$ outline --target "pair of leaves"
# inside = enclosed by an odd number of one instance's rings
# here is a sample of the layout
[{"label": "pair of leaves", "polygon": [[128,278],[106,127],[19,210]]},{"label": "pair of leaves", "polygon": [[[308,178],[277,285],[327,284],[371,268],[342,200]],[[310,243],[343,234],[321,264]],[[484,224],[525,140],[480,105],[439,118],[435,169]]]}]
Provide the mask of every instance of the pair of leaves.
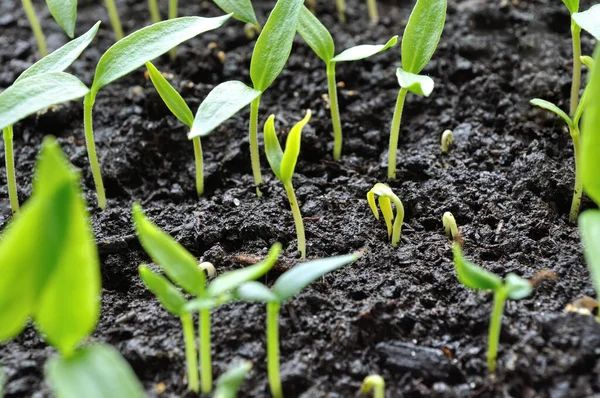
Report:
[{"label": "pair of leaves", "polygon": [[589,9],[583,12],[578,12],[572,13],[572,17],[575,22],[579,26],[586,31],[596,38],[596,40],[600,40],[600,4],[596,4]]},{"label": "pair of leaves", "polygon": [[49,10],[56,22],[60,25],[70,38],[74,38],[74,33],[77,15],[77,0],[46,0]]},{"label": "pair of leaves", "polygon": [[256,17],[255,12],[250,0],[214,0],[215,4],[219,7],[225,12],[229,14],[233,14],[233,17],[243,22],[249,23],[253,25],[258,25],[258,21]]}]

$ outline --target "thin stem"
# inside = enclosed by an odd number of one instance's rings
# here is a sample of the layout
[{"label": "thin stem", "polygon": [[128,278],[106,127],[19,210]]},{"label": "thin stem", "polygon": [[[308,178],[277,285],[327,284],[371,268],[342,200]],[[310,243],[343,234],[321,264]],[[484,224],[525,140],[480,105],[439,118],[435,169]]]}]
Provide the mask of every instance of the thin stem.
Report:
[{"label": "thin stem", "polygon": [[254,180],[256,187],[256,192],[258,197],[262,197],[262,193],[260,190],[260,186],[262,183],[262,177],[261,173],[259,152],[258,145],[258,114],[261,96],[259,96],[251,102],[250,117],[250,134],[249,138],[250,142],[251,160],[252,169]]},{"label": "thin stem", "polygon": [[199,313],[199,328],[200,350],[201,383],[201,391],[205,394],[210,393],[212,389],[212,368],[211,345],[211,324],[210,309],[202,309]]},{"label": "thin stem", "polygon": [[327,75],[329,95],[329,102],[334,134],[334,149],[333,156],[336,161],[340,159],[342,150],[343,139],[340,115],[338,101],[335,67],[336,63],[332,61],[327,64]]},{"label": "thin stem", "polygon": [[[168,19],[172,19],[177,18],[178,14],[178,0],[169,0],[168,17]],[[177,48],[178,47],[174,47],[170,50],[169,54],[172,61],[176,58]]]},{"label": "thin stem", "polygon": [[575,169],[575,183],[573,196],[572,203],[570,211],[570,221],[574,223],[576,222],[580,210],[580,206],[582,198],[583,188],[583,183],[581,174],[580,159],[581,148],[580,135],[579,129],[576,125],[570,132],[573,142],[574,147]]},{"label": "thin stem", "polygon": [[47,49],[45,37],[36,15],[35,10],[30,0],[22,0],[22,4],[24,8],[27,17],[31,26],[32,31],[36,39],[41,59],[47,55]]},{"label": "thin stem", "polygon": [[269,302],[267,305],[267,362],[268,376],[271,392],[273,398],[283,398],[283,394],[282,389],[279,371],[280,364],[279,359],[279,344],[278,321],[278,316],[280,304],[276,302]]},{"label": "thin stem", "polygon": [[198,197],[202,196],[204,189],[204,184],[203,161],[203,154],[201,144],[200,137],[196,137],[192,140],[193,142],[195,159],[196,177],[196,188]]},{"label": "thin stem", "polygon": [[305,232],[304,228],[303,219],[300,210],[293,187],[291,181],[290,182],[284,183],[284,185],[291,208],[295,224],[298,242],[298,249],[301,254],[301,259],[305,259],[306,255],[306,249]]},{"label": "thin stem", "polygon": [[394,220],[393,229],[392,242],[392,246],[395,247],[399,244],[401,237],[401,231],[403,223],[405,212],[403,205],[400,199],[396,195],[392,200],[396,208],[396,216]]},{"label": "thin stem", "polygon": [[84,125],[86,144],[91,168],[97,195],[98,205],[99,209],[105,209],[106,203],[105,191],[95,145],[93,126],[92,112],[95,99],[95,94],[91,92],[84,97]]},{"label": "thin stem", "polygon": [[573,72],[570,105],[570,116],[573,117],[576,111],[578,105],[581,80],[581,71],[582,67],[581,62],[581,47],[580,38],[581,28],[577,25],[573,19],[571,21],[571,25],[573,48]]},{"label": "thin stem", "polygon": [[123,38],[124,36],[122,27],[118,12],[115,4],[114,0],[106,0],[106,5],[110,20],[112,25],[116,40],[117,41]]},{"label": "thin stem", "polygon": [[148,2],[150,14],[153,22],[156,23],[161,21],[161,18],[157,0],[149,0],[149,4]]},{"label": "thin stem", "polygon": [[487,360],[488,368],[490,372],[494,373],[496,369],[496,363],[502,320],[503,310],[507,295],[504,288],[501,288],[494,293],[493,310],[491,317],[489,332]]},{"label": "thin stem", "polygon": [[3,137],[5,145],[5,157],[6,173],[8,188],[10,203],[13,215],[19,212],[19,207],[16,179],[15,173],[13,151],[13,126],[8,126],[3,129]]},{"label": "thin stem", "polygon": [[392,179],[396,179],[396,160],[398,143],[400,131],[401,119],[405,100],[408,92],[406,88],[401,88],[398,95],[397,101],[392,123],[390,134],[390,138],[388,158],[388,178]]},{"label": "thin stem", "polygon": [[194,328],[191,315],[190,313],[186,313],[181,316],[181,320],[184,338],[187,370],[188,374],[188,384],[190,389],[198,394],[199,387],[197,353],[196,349]]},{"label": "thin stem", "polygon": [[346,21],[346,14],[345,16],[346,8],[346,4],[345,0],[336,0],[336,4],[338,12],[338,20],[339,18],[340,22],[345,23]]},{"label": "thin stem", "polygon": [[367,4],[369,16],[371,23],[376,24],[379,22],[379,14],[377,5],[376,0],[367,0]]}]

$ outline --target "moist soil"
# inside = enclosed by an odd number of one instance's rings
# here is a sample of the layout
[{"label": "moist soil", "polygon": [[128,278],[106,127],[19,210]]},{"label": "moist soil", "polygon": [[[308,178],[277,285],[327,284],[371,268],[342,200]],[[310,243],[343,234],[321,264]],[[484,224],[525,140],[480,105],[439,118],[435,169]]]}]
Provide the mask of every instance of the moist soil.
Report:
[{"label": "moist soil", "polygon": [[[363,250],[362,259],[317,281],[281,308],[281,374],[286,397],[356,397],[363,377],[376,372],[386,379],[388,396],[442,396],[588,397],[600,394],[600,326],[592,317],[565,312],[565,306],[584,295],[595,296],[583,259],[578,229],[567,221],[574,175],[572,142],[560,119],[529,105],[530,98],[541,97],[567,107],[571,70],[570,19],[561,1],[538,0],[501,4],[500,0],[451,1],[440,46],[425,71],[437,84],[431,98],[407,96],[398,155],[398,179],[385,180],[389,129],[398,88],[394,69],[400,65],[399,46],[365,61],[337,65],[345,140],[343,160],[333,161],[330,119],[324,95],[327,91],[325,66],[298,37],[286,69],[263,97],[259,122],[276,113],[281,139],[308,108],[315,114],[303,133],[301,154],[293,181],[305,220],[309,259]],[[149,216],[199,258],[213,263],[220,274],[261,260],[275,241],[283,242],[284,251],[276,267],[262,281],[268,283],[299,262],[293,220],[282,184],[273,177],[262,152],[264,198],[256,197],[250,170],[247,108],[203,140],[208,187],[202,199],[195,197],[193,151],[184,128],[168,111],[141,69],[102,89],[95,104],[94,127],[108,198],[108,210],[98,212],[84,143],[81,102],[64,103],[15,126],[15,157],[21,203],[30,195],[33,165],[44,135],[55,134],[74,165],[80,168],[102,262],[102,316],[91,340],[114,344],[129,362],[152,397],[193,397],[186,389],[182,332],[178,320],[166,312],[142,284],[137,274],[138,264],[150,261],[134,235],[130,213],[132,202],[140,201]],[[179,47],[175,62],[164,56],[155,62],[194,109],[215,85],[234,78],[249,83],[249,66],[254,43],[244,36],[242,23],[232,21]],[[556,275],[539,283],[530,299],[506,303],[496,377],[489,376],[485,362],[491,295],[460,286],[454,274],[449,240],[444,235],[440,218],[446,210],[454,214],[464,238],[465,256],[501,276],[511,271],[530,279],[545,270]],[[240,358],[254,361],[254,368],[241,388],[240,397],[269,396],[265,359],[265,308],[259,304],[230,303],[213,311],[213,353],[215,378]],[[364,0],[348,0],[348,24],[337,23],[333,1],[318,1],[318,16],[332,32],[339,51],[356,44],[384,42],[404,29],[413,1],[379,0],[382,21],[376,26],[369,25]],[[44,362],[55,353],[31,328],[0,348],[0,362],[7,377],[6,397],[48,397],[51,391],[43,379]],[[0,87],[7,88],[38,56],[20,1],[4,0],[0,4]],[[85,32],[99,17],[104,22],[94,42],[69,70],[90,85],[98,58],[114,41],[101,1],[80,2],[77,35]],[[400,246],[392,248],[384,227],[369,210],[365,195],[375,182],[388,182],[404,204],[406,213]],[[145,0],[117,1],[127,33],[149,24]],[[51,51],[67,40],[40,0],[36,4]],[[216,16],[222,14],[211,2],[180,2],[180,15]],[[1,222],[4,227],[10,219],[5,177],[1,172]],[[454,129],[454,146],[448,154],[440,153],[440,135],[447,128]],[[254,1],[259,19],[264,22],[274,1]],[[591,53],[594,42],[583,33],[583,53]],[[594,206],[584,199],[583,208]]]}]

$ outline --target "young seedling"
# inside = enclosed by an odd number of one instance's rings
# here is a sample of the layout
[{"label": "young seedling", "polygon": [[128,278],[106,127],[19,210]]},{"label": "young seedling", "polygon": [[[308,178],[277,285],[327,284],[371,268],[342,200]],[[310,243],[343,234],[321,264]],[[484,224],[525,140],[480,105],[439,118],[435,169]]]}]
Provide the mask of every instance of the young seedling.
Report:
[{"label": "young seedling", "polygon": [[445,233],[449,238],[458,243],[462,245],[462,237],[457,226],[456,220],[451,212],[445,212],[442,217],[442,221]]},{"label": "young seedling", "polygon": [[122,26],[116,5],[114,0],[105,0],[106,6],[114,33],[116,41],[120,41],[124,36]]},{"label": "young seedling", "polygon": [[441,37],[446,17],[447,0],[417,0],[411,14],[403,35],[401,47],[402,68],[398,68],[396,73],[400,89],[397,100],[391,127],[388,160],[388,178],[396,179],[396,162],[398,142],[402,115],[405,100],[408,92],[427,97],[432,93],[434,86],[434,82],[430,77],[419,74],[429,62],[435,51]]},{"label": "young seedling", "polygon": [[453,142],[453,134],[452,130],[445,130],[442,135],[441,140],[441,145],[442,153],[447,153],[449,150]]},{"label": "young seedling", "polygon": [[[384,220],[387,226],[388,236],[392,238],[392,246],[396,247],[400,241],[401,236],[401,232],[404,216],[404,208],[400,199],[396,196],[388,185],[381,183],[376,183],[373,187],[367,194],[367,198],[371,209],[377,220],[379,220],[379,213],[375,199],[376,194],[378,197],[378,202],[382,212]],[[396,208],[396,217],[394,218],[393,213],[392,202]],[[392,218],[394,220],[392,226]]]},{"label": "young seedling", "polygon": [[392,37],[386,44],[378,45],[361,45],[350,48],[335,56],[335,47],[333,39],[331,35],[326,28],[306,7],[302,7],[297,28],[298,32],[304,40],[325,63],[327,76],[330,108],[334,134],[334,149],[333,154],[334,160],[339,160],[341,156],[343,137],[339,110],[337,90],[336,73],[335,67],[338,62],[347,62],[361,60],[382,52],[396,45],[398,38],[397,36]]},{"label": "young seedling", "polygon": [[494,293],[494,301],[490,324],[488,341],[487,364],[490,372],[494,373],[496,369],[496,363],[504,304],[507,299],[518,300],[528,297],[532,293],[533,289],[531,282],[512,273],[507,275],[504,281],[496,275],[464,259],[459,243],[454,243],[453,247],[454,263],[458,280],[466,287],[472,289],[491,291]]},{"label": "young seedling", "polygon": [[285,302],[290,299],[315,280],[345,265],[355,262],[358,258],[357,253],[311,261],[298,265],[281,275],[275,282],[271,290],[259,282],[248,282],[241,285],[235,295],[239,299],[250,302],[261,302],[266,304],[267,316],[266,326],[267,354],[267,368],[270,387],[273,398],[283,398],[283,392],[279,372],[279,342],[278,319],[280,306]]},{"label": "young seedling", "polygon": [[373,391],[373,398],[385,398],[385,382],[383,378],[379,375],[368,375],[363,381],[361,388],[361,393],[365,395]]},{"label": "young seedling", "polygon": [[252,368],[253,364],[249,361],[245,361],[231,368],[217,379],[214,398],[236,398],[239,388]]},{"label": "young seedling", "polygon": [[94,140],[92,113],[95,100],[99,90],[114,81],[124,76],[163,54],[173,47],[204,32],[218,28],[228,20],[231,14],[213,18],[191,17],[183,17],[157,23],[139,30],[120,40],[108,49],[99,60],[90,92],[84,98],[84,125],[87,148],[98,199],[98,206],[103,210],[106,206],[106,197]]}]

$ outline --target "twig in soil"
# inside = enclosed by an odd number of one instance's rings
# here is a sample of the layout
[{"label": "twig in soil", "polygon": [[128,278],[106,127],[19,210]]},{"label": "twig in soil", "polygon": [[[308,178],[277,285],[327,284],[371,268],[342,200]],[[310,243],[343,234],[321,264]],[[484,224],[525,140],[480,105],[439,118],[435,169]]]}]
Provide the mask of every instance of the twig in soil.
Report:
[{"label": "twig in soil", "polygon": [[[388,238],[391,237],[392,246],[396,247],[399,244],[401,236],[401,231],[404,218],[404,207],[401,201],[393,192],[390,187],[382,183],[376,183],[373,187],[367,194],[367,199],[371,209],[377,220],[379,220],[379,213],[375,199],[376,194],[378,197],[378,202],[386,224],[388,233]],[[392,202],[396,208],[396,215],[394,219],[393,213]],[[392,218],[394,220],[392,226]]]},{"label": "twig in soil", "polygon": [[373,398],[385,398],[385,383],[383,378],[379,375],[370,375],[365,378],[361,386],[361,393],[366,395],[373,390]]}]

